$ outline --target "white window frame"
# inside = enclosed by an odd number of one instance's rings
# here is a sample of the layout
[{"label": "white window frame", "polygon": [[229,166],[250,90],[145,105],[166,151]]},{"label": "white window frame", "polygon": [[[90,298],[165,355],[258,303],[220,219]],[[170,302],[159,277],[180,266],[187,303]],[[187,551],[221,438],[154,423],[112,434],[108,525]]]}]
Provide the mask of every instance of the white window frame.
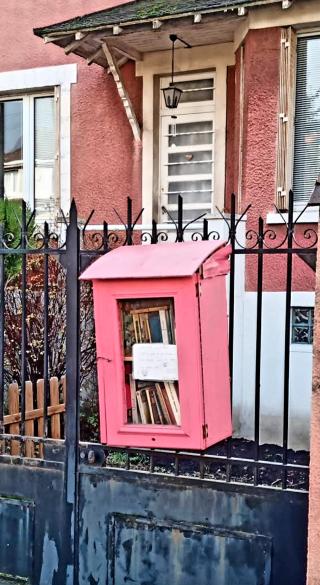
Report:
[{"label": "white window frame", "polygon": [[[213,99],[196,102],[184,102],[179,104],[177,113],[166,107],[162,89],[170,85],[171,77],[160,77],[160,101],[159,136],[160,140],[159,151],[159,200],[158,202],[160,211],[163,204],[169,211],[177,209],[177,206],[168,204],[168,176],[164,169],[167,156],[171,151],[167,143],[167,136],[168,132],[163,131],[173,123],[172,115],[178,115],[177,122],[182,122],[179,116],[183,116],[185,122],[200,121],[212,121],[213,145],[196,145],[191,147],[193,151],[201,151],[205,148],[212,150],[212,169],[210,174],[192,175],[179,175],[179,181],[190,180],[191,176],[195,180],[211,180],[211,200],[207,203],[184,203],[184,209],[196,209],[200,212],[210,207],[210,213],[212,213],[214,202],[214,172],[215,150],[215,100],[216,84],[215,70],[200,73],[188,74],[180,74],[175,77],[175,81],[179,82],[190,81],[213,78]],[[185,152],[186,147],[175,147],[174,153]]]},{"label": "white window frame", "polygon": [[[320,39],[320,29],[314,29],[309,31],[301,31],[297,34],[296,53],[296,71],[297,69],[298,47],[298,42],[300,38],[312,37]],[[292,184],[293,186],[294,169],[295,147],[295,117],[294,115],[293,126],[293,137],[292,160]],[[301,211],[306,205],[306,201],[299,201],[295,200],[294,203],[294,209],[297,211]],[[296,107],[296,85],[295,83],[294,92],[294,97],[295,109]],[[306,213],[306,220],[309,214]],[[320,173],[320,168],[319,171]],[[316,176],[315,179],[316,181]]]},{"label": "white window frame", "polygon": [[[31,99],[37,94],[44,96],[46,91],[48,95],[58,95],[59,106],[59,122],[58,126],[59,144],[59,162],[60,170],[58,183],[60,198],[60,207],[67,214],[70,208],[71,176],[71,85],[77,82],[77,64],[72,64],[26,69],[0,73],[0,99],[12,100],[30,96]],[[30,139],[30,122],[33,118],[33,112],[29,117],[29,122],[23,118],[23,143],[24,175],[24,186],[28,185],[26,191],[29,200],[29,194],[34,192],[33,185],[33,178],[28,177],[29,172],[33,175],[33,152],[28,154],[25,148],[24,141]],[[29,205],[33,207],[33,202],[28,200]],[[32,165],[29,164],[32,153]]]},{"label": "white window frame", "polygon": [[[213,121],[213,144],[208,145],[204,144],[191,146],[193,152],[206,150],[212,150],[212,160],[207,162],[211,162],[211,172],[207,174],[178,175],[177,181],[188,181],[192,178],[194,180],[211,180],[211,198],[209,203],[184,203],[184,209],[194,209],[196,206],[198,210],[210,208],[211,212],[214,201],[214,119],[210,113],[205,113],[197,111],[192,113],[184,113],[184,117],[183,122],[187,123],[199,121]],[[162,116],[160,120],[160,139],[159,166],[160,164],[159,178],[160,182],[159,193],[160,198],[159,205],[164,204],[169,211],[177,208],[177,206],[168,204],[168,181],[174,182],[172,178],[165,171],[165,166],[169,164],[166,162],[167,154],[174,152],[174,153],[185,152],[187,147],[175,147],[174,151],[168,146],[167,141],[168,132],[163,131],[169,129],[169,125],[173,123],[172,119],[167,116]]]},{"label": "white window frame", "polygon": [[[287,142],[286,159],[285,163],[290,170],[288,173],[288,187],[293,188],[294,165],[295,149],[295,119],[296,97],[296,81],[297,59],[297,48],[299,38],[308,37],[320,37],[320,28],[309,28],[311,29],[300,30],[296,35],[294,42],[295,76],[288,98],[291,105],[290,111],[288,113],[288,119],[286,122],[288,126],[288,133],[289,141]],[[306,202],[294,200],[294,220],[295,222],[299,215],[298,223],[304,224],[311,223],[319,223],[319,211],[312,208],[306,208],[303,214],[300,215],[301,211],[305,208]],[[282,217],[278,212],[272,211],[267,214],[266,223],[272,225],[279,225],[284,223],[284,220],[288,222],[288,213],[283,213]]]},{"label": "white window frame", "polygon": [[[290,341],[291,347],[294,346],[303,346],[304,348],[308,347],[313,346],[313,340],[311,343],[309,342],[299,342],[293,341],[292,336],[293,338],[293,329],[294,325],[293,320],[293,314],[294,310],[298,309],[302,309],[313,310],[312,328],[313,330],[313,338],[314,340],[314,307],[310,306],[303,305],[296,306],[298,305],[291,305],[291,309],[290,328]],[[309,322],[308,324],[308,329],[309,327]],[[301,329],[303,326],[302,324]]]},{"label": "white window frame", "polygon": [[292,309],[297,307],[306,308],[315,308],[315,293],[311,291],[307,292],[299,291],[293,291],[291,296],[290,319],[290,352],[295,353],[313,353],[313,344],[298,344],[292,342]]},{"label": "white window frame", "polygon": [[[142,176],[142,187],[143,223],[150,224],[154,215],[154,203],[157,199],[159,183],[157,173],[159,168],[158,163],[157,149],[159,149],[159,112],[160,108],[159,99],[159,78],[169,76],[171,68],[171,51],[155,51],[144,54],[144,60],[136,63],[136,75],[142,77],[143,83],[143,121]],[[191,76],[204,71],[207,77],[209,71],[215,71],[215,92],[216,110],[215,133],[215,176],[214,180],[215,202],[221,210],[224,206],[225,181],[227,102],[227,67],[235,65],[234,43],[230,42],[213,45],[200,46],[189,49],[178,49],[176,53],[176,74],[194,72]],[[214,211],[213,217],[217,216]]]},{"label": "white window frame", "polygon": [[[32,212],[35,207],[35,166],[36,162],[34,149],[36,128],[35,127],[34,113],[35,113],[35,98],[53,97],[57,105],[58,97],[57,88],[50,91],[24,94],[18,94],[4,97],[0,96],[0,102],[4,103],[18,100],[22,102],[22,157],[23,179],[23,191],[22,195]],[[58,172],[59,146],[56,139],[54,163],[55,175]],[[56,137],[58,136],[59,124],[58,107],[55,108],[56,132]],[[54,192],[55,200],[59,194]]]}]

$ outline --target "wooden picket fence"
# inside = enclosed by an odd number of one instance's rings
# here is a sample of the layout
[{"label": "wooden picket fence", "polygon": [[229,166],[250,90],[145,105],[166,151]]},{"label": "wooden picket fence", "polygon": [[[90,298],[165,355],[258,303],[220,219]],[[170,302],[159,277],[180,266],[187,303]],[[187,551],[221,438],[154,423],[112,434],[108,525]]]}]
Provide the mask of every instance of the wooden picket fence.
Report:
[{"label": "wooden picket fence", "polygon": [[[39,379],[36,384],[36,388],[34,388],[32,382],[28,381],[25,384],[25,435],[32,437],[42,437],[44,433],[44,379]],[[59,380],[56,376],[49,379],[49,401],[47,410],[49,426],[49,436],[54,439],[62,439],[62,418],[65,411],[66,384],[65,375]],[[4,426],[6,434],[20,435],[20,430],[21,415],[20,408],[20,391],[17,383],[10,383],[8,390],[8,414],[4,416]],[[31,440],[27,440],[25,446],[25,457],[35,457],[35,442]],[[20,455],[20,443],[16,440],[10,440],[10,451],[11,455]],[[40,444],[38,454],[42,458],[43,452],[42,445]]]}]

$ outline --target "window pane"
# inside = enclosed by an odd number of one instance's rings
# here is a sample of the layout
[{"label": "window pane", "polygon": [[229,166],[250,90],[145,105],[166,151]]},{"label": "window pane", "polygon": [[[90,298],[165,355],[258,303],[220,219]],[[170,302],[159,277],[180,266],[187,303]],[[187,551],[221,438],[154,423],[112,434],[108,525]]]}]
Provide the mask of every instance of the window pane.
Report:
[{"label": "window pane", "polygon": [[35,122],[35,192],[36,208],[38,213],[47,213],[54,209],[55,181],[54,172],[56,135],[55,134],[55,110],[54,97],[45,97],[35,98],[34,102]]},{"label": "window pane", "polygon": [[186,81],[179,82],[179,79],[175,80],[174,85],[180,88],[183,92],[180,99],[180,103],[197,102],[213,100],[213,77],[208,79],[200,79],[196,80]]},{"label": "window pane", "polygon": [[9,198],[21,198],[23,194],[23,153],[22,149],[23,145],[23,120],[22,99],[3,102],[4,112],[4,148],[5,182],[5,195]]},{"label": "window pane", "polygon": [[210,174],[212,171],[212,151],[194,151],[196,152],[177,153],[169,154],[169,176],[176,175],[201,174]]},{"label": "window pane", "polygon": [[294,194],[297,201],[306,202],[312,193],[315,181],[320,171],[320,62],[319,58],[320,50],[320,38],[300,38],[298,42],[297,77],[296,100],[295,141],[294,172]]},{"label": "window pane", "polygon": [[[209,205],[211,204],[212,192],[210,191],[201,192],[194,190],[187,193],[183,194],[183,200],[184,204],[194,204],[195,206],[199,203],[206,203]],[[168,205],[178,205],[178,194],[174,193],[175,194],[169,193],[168,196]],[[169,187],[172,185],[170,183]]]},{"label": "window pane", "polygon": [[[186,221],[190,221],[195,219],[199,216],[203,214],[209,214],[211,213],[211,209],[209,207],[204,209],[184,210],[183,215],[183,220]],[[176,220],[178,219],[178,210],[170,210],[169,212],[171,217]],[[166,212],[164,210],[163,215],[166,221],[171,221],[170,218]]]},{"label": "window pane", "polygon": [[313,340],[313,329],[314,313],[314,309],[310,307],[296,307],[292,309],[292,343],[307,344],[312,344]]},{"label": "window pane", "polygon": [[200,122],[196,122],[172,124],[169,127],[169,146],[189,146],[207,144],[212,144],[213,140],[213,121],[202,121]]},{"label": "window pane", "polygon": [[178,195],[181,195],[185,204],[194,203],[196,207],[196,203],[207,203],[210,205],[212,197],[212,184],[211,180],[202,180],[204,181],[194,180],[195,181],[189,180],[191,181],[181,181],[169,182],[168,189],[168,205],[177,204]]}]

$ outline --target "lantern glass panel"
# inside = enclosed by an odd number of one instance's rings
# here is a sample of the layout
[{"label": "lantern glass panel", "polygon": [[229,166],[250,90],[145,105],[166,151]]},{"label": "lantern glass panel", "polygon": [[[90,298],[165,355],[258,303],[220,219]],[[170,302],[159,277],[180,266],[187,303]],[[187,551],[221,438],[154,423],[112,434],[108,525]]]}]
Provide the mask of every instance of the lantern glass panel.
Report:
[{"label": "lantern glass panel", "polygon": [[181,98],[182,90],[179,88],[175,86],[170,86],[168,87],[163,89],[164,98],[165,102],[167,108],[172,109],[173,109],[177,108]]},{"label": "lantern glass panel", "polygon": [[144,298],[118,301],[120,314],[122,351],[124,367],[124,393],[126,405],[126,424],[151,425],[173,425],[177,426],[181,425],[178,373],[175,327],[174,303],[172,298]]}]

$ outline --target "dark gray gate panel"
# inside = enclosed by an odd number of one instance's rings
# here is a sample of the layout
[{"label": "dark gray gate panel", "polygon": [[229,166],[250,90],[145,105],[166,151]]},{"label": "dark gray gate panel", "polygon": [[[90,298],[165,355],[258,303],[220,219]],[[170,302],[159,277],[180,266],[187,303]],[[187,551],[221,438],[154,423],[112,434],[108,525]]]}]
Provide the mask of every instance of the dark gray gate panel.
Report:
[{"label": "dark gray gate panel", "polygon": [[81,466],[79,495],[80,499],[80,584],[101,585],[188,585],[304,585],[306,577],[306,548],[307,538],[306,523],[308,502],[307,494],[260,489],[259,495],[249,487],[196,481],[186,478],[176,478],[116,470]]},{"label": "dark gray gate panel", "polygon": [[0,574],[18,575],[29,578],[30,585],[66,585],[66,558],[70,539],[66,537],[65,523],[68,519],[64,498],[64,476],[62,468],[51,469],[37,466],[36,460],[30,465],[0,465],[0,521]]},{"label": "dark gray gate panel", "polygon": [[109,536],[109,585],[121,585],[128,583],[143,585],[164,585],[168,583],[178,585],[193,585],[198,582],[204,585],[270,585],[271,546],[270,539],[256,535],[213,529],[207,526],[196,526],[180,524],[167,525],[160,522],[156,524],[144,518],[127,518],[117,514],[111,518]]},{"label": "dark gray gate panel", "polygon": [[22,577],[31,577],[32,572],[34,537],[34,506],[32,502],[25,501],[17,499],[0,497],[0,572],[5,574],[14,575],[18,575]]}]

